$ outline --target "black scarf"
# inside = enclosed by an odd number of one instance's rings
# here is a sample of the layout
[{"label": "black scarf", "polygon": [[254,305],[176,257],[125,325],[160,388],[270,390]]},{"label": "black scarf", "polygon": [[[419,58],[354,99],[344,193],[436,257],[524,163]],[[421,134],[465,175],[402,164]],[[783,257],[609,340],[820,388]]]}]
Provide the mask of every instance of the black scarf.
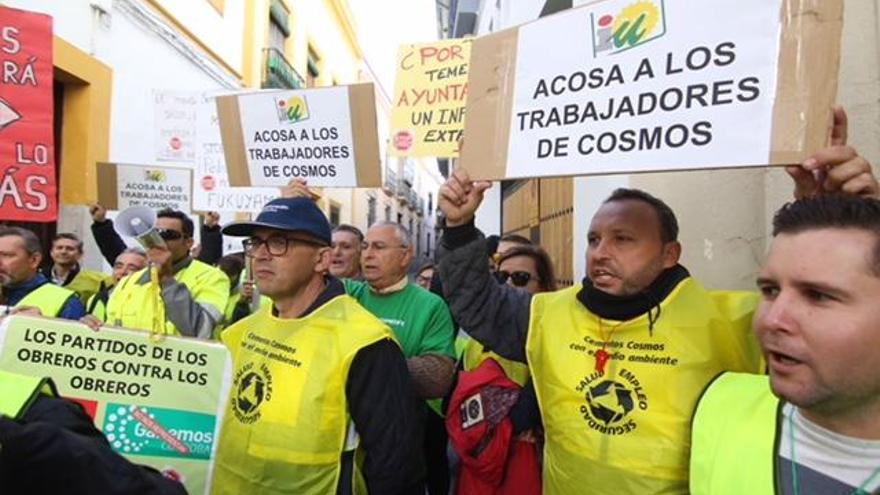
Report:
[{"label": "black scarf", "polygon": [[647,313],[649,318],[649,329],[653,330],[654,323],[660,318],[660,304],[680,282],[691,275],[683,265],[678,264],[665,270],[646,288],[638,294],[629,296],[618,296],[606,293],[594,287],[591,280],[585,277],[582,283],[582,288],[577,295],[577,299],[591,312],[602,318],[620,321],[628,320]]}]

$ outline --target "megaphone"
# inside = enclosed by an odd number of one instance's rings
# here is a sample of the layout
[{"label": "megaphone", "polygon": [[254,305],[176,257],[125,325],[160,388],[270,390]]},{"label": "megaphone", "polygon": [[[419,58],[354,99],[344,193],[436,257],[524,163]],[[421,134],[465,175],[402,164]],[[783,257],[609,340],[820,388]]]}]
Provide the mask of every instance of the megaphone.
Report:
[{"label": "megaphone", "polygon": [[165,243],[158,232],[155,227],[157,217],[154,210],[145,206],[133,206],[121,211],[114,220],[114,227],[117,233],[124,237],[135,238],[146,250],[155,247],[164,247]]}]

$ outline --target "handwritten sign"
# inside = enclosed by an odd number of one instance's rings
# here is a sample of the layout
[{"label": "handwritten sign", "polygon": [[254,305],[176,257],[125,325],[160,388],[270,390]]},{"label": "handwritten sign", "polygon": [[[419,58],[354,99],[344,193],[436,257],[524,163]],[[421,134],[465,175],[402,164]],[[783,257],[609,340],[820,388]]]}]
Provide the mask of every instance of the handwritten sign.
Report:
[{"label": "handwritten sign", "polygon": [[465,104],[468,86],[468,73],[471,39],[464,39],[405,46],[400,47],[394,105],[391,117],[391,153],[396,156],[429,156],[458,157],[458,144],[464,130]]}]

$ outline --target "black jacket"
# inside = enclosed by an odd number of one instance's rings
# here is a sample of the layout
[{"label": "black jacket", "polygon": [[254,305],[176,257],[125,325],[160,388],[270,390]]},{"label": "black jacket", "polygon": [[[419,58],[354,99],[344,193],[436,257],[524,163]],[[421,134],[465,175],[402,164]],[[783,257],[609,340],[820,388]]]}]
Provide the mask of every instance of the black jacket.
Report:
[{"label": "black jacket", "polygon": [[21,421],[16,422],[6,417],[0,418],[0,493],[7,495],[59,494],[74,495],[132,495],[186,495],[186,491],[180,483],[166,478],[152,468],[136,465],[114,452],[103,434],[96,429],[91,419],[79,404],[62,399],[40,396],[28,410]]}]

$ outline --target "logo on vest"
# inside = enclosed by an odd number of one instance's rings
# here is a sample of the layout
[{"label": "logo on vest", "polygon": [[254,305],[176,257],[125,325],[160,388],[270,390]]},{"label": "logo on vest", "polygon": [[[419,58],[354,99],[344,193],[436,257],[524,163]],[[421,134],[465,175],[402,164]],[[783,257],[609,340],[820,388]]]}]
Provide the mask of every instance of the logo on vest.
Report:
[{"label": "logo on vest", "polygon": [[241,423],[251,424],[259,420],[261,415],[260,408],[263,403],[271,400],[272,392],[272,378],[269,368],[265,363],[261,363],[257,369],[253,363],[248,363],[236,372],[234,380],[234,395],[232,401],[234,415]]},{"label": "logo on vest", "polygon": [[621,369],[617,376],[607,377],[604,373],[596,372],[584,378],[575,389],[583,393],[585,402],[580,408],[580,412],[590,428],[606,435],[623,435],[633,432],[637,427],[637,423],[631,414],[635,409],[648,410],[648,399],[636,375],[627,369]]}]

